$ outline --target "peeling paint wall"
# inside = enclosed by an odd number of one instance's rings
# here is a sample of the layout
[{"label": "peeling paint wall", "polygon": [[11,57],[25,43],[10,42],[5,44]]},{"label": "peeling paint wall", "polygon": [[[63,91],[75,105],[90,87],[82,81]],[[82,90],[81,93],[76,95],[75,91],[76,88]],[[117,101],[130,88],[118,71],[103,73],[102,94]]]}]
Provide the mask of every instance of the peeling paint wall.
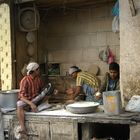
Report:
[{"label": "peeling paint wall", "polygon": [[140,1],[137,0],[135,1],[134,2],[136,9],[137,13],[135,17],[134,15],[132,18],[130,7],[128,0],[125,1],[125,2],[122,0],[120,0],[120,56],[121,74],[121,85],[125,101],[128,101],[132,95],[140,95]]}]

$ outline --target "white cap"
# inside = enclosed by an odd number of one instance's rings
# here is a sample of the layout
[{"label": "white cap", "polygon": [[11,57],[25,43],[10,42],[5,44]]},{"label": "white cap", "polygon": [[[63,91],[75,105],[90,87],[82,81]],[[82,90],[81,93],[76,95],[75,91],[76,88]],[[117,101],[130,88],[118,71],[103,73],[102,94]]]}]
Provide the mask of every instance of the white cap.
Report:
[{"label": "white cap", "polygon": [[36,62],[32,62],[28,64],[26,68],[27,70],[27,74],[28,76],[30,72],[33,71],[35,71],[38,67],[39,69],[39,64],[36,63]]},{"label": "white cap", "polygon": [[73,67],[69,68],[69,73],[70,75],[75,72],[79,71],[79,70],[78,66],[76,69],[76,67]]}]

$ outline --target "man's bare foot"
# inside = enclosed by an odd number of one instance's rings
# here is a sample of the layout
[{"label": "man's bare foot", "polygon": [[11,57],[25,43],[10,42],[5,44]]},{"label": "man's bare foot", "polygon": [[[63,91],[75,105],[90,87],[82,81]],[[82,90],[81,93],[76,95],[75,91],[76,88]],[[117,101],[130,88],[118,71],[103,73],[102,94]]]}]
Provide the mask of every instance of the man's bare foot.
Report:
[{"label": "man's bare foot", "polygon": [[20,130],[19,133],[22,134],[27,135],[27,131],[25,130]]},{"label": "man's bare foot", "polygon": [[71,104],[75,102],[75,100],[70,100],[66,101],[66,104]]},{"label": "man's bare foot", "polygon": [[90,140],[97,140],[95,137]]}]

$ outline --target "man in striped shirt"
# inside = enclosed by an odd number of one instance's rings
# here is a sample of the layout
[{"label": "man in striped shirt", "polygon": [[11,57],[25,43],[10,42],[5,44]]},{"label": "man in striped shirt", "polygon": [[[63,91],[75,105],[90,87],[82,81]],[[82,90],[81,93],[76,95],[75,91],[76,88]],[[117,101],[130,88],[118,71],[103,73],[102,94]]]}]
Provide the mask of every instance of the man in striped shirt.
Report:
[{"label": "man in striped shirt", "polygon": [[26,133],[25,122],[25,112],[27,105],[33,112],[37,112],[37,106],[38,102],[42,101],[44,99],[45,95],[44,93],[45,93],[47,89],[46,89],[42,91],[43,87],[43,83],[39,75],[40,75],[39,66],[37,63],[33,62],[28,64],[26,70],[27,68],[27,75],[23,77],[23,78],[20,83],[20,85],[19,100],[17,102],[17,114],[21,128],[20,134],[21,133],[27,134]]},{"label": "man in striped shirt", "polygon": [[70,93],[73,95],[73,99],[77,99],[75,98],[79,95],[83,88],[83,90],[86,96],[86,99],[84,100],[89,101],[99,101],[100,103],[100,100],[96,99],[95,94],[96,91],[98,91],[100,84],[99,86],[99,82],[98,78],[94,75],[92,75],[86,72],[81,71],[81,68],[80,70],[77,66],[73,66],[69,68],[69,74],[70,74],[72,78],[76,79],[76,89],[72,91],[74,92]]}]

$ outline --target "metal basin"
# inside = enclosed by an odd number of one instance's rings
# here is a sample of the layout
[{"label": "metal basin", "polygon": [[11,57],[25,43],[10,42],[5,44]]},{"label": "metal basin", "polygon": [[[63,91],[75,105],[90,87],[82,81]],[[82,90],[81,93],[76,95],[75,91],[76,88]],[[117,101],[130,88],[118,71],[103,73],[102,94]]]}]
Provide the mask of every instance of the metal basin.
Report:
[{"label": "metal basin", "polygon": [[11,90],[6,90],[0,91],[0,108],[16,108],[16,101],[17,103],[19,89],[15,89]]},{"label": "metal basin", "polygon": [[77,102],[70,104],[66,106],[66,110],[70,111],[71,113],[80,114],[94,113],[99,105],[99,103],[95,102],[89,102],[83,101],[81,102]]}]

